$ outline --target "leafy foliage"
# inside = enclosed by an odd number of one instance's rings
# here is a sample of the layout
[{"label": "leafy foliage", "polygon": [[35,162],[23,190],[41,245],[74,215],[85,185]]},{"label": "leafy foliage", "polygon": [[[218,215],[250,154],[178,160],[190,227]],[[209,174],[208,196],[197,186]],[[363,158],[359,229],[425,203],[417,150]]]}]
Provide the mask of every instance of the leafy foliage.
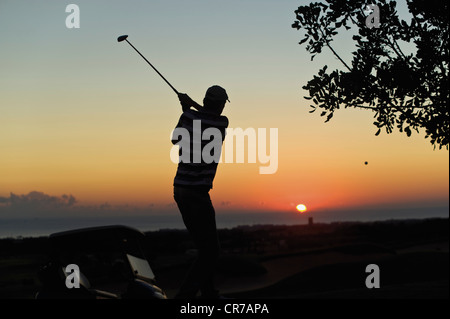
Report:
[{"label": "leafy foliage", "polygon": [[[444,0],[406,0],[412,19],[408,22],[400,19],[396,10],[396,2],[388,0],[324,0],[324,3],[315,2],[305,6],[301,6],[295,11],[296,19],[292,27],[302,32],[303,37],[298,44],[306,45],[306,49],[311,55],[311,60],[325,48],[330,50],[343,65],[344,70],[334,70],[328,73],[326,64],[303,88],[309,91],[309,96],[305,97],[313,102],[311,113],[318,109],[322,109],[321,116],[326,116],[326,123],[333,117],[334,111],[341,108],[364,108],[374,112],[374,124],[378,129],[377,136],[384,127],[387,133],[392,133],[395,127],[410,136],[413,130],[425,129],[425,138],[430,138],[431,145],[448,148],[449,118],[448,104],[449,94],[449,33],[448,2]],[[340,29],[351,32],[358,29],[352,37],[357,49],[352,54],[352,60],[349,65],[337,54],[332,45],[333,40]],[[365,11],[368,4],[375,4],[379,7],[380,17],[380,28],[370,28],[365,24],[369,14]]]}]

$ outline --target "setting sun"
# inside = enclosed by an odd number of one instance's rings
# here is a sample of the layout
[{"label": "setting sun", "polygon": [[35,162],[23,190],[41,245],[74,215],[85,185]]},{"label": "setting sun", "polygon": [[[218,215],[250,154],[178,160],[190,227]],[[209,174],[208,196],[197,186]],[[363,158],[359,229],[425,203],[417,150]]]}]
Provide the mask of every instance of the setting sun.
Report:
[{"label": "setting sun", "polygon": [[305,212],[307,209],[307,208],[304,204],[300,204],[296,206],[296,209],[301,213]]}]

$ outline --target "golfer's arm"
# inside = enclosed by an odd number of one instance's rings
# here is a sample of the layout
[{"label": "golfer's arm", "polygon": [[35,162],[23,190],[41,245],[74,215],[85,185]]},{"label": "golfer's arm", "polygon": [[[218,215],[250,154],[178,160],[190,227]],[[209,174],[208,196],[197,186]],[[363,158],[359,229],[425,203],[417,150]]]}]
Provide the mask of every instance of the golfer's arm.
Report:
[{"label": "golfer's arm", "polygon": [[199,111],[204,107],[200,105],[199,104],[192,100],[191,103],[182,105],[182,109],[184,113],[185,111],[189,110],[192,107]]},{"label": "golfer's arm", "polygon": [[186,105],[181,105],[181,107],[183,110],[183,112],[187,112],[186,111],[191,109],[191,107],[192,107],[198,111],[199,111],[204,107],[197,103],[191,103],[193,104],[188,106]]},{"label": "golfer's arm", "polygon": [[183,112],[186,111],[192,107],[198,110],[201,110],[203,107],[189,97],[187,94],[183,93],[179,93],[178,95],[180,102],[181,103]]},{"label": "golfer's arm", "polygon": [[192,107],[199,111],[203,108],[203,106],[194,101],[192,101]]}]

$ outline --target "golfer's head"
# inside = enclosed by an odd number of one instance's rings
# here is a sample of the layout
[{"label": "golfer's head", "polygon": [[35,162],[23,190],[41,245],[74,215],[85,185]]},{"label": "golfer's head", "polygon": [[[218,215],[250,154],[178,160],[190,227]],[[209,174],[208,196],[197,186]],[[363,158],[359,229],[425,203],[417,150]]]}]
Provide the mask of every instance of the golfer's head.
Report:
[{"label": "golfer's head", "polygon": [[226,101],[229,101],[228,96],[225,89],[219,86],[215,85],[207,89],[203,103],[204,107],[210,112],[216,113],[217,114],[221,114],[225,106]]}]

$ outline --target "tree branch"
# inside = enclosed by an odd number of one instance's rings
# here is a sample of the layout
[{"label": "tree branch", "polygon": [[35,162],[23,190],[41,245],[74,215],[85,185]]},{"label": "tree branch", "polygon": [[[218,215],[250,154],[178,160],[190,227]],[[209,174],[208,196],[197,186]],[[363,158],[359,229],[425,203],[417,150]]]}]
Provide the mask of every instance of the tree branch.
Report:
[{"label": "tree branch", "polygon": [[340,61],[351,73],[352,70],[350,68],[341,58],[331,46],[329,43],[330,41],[327,40],[325,35],[322,29],[320,27],[319,29],[322,35],[325,40],[325,43],[327,46]]},{"label": "tree branch", "polygon": [[379,109],[375,107],[371,107],[359,105],[354,105],[353,107],[357,108],[368,109],[374,111],[378,110]]},{"label": "tree branch", "polygon": [[[386,38],[386,41],[388,45],[392,48],[397,55],[399,57],[405,60],[406,63],[407,61],[407,60],[405,56],[401,50],[398,45],[395,41],[395,39],[393,43],[389,38]],[[396,47],[396,45],[399,50],[398,52],[396,48]]]},{"label": "tree branch", "polygon": [[[401,109],[426,109],[426,108],[434,106],[433,104],[428,104],[430,105],[418,106],[406,106],[408,105],[397,106],[393,105],[389,107],[384,108],[386,109],[394,109],[402,113],[404,113],[405,112]],[[378,107],[372,107],[360,105],[351,105],[351,107],[366,109],[372,110],[375,111],[379,109]]]}]

